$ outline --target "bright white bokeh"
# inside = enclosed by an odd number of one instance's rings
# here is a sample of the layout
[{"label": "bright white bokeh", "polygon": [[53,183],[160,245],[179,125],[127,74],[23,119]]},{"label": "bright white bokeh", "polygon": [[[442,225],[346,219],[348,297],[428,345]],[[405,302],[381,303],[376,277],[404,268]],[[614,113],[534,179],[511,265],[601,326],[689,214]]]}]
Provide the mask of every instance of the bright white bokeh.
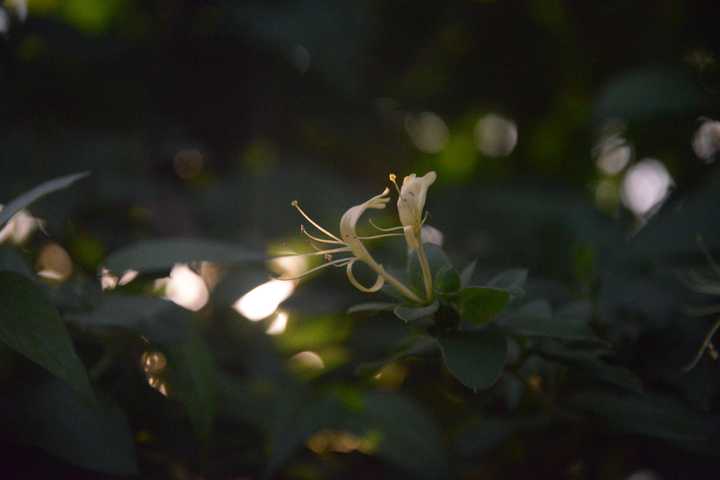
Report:
[{"label": "bright white bokeh", "polygon": [[511,120],[495,114],[487,114],[479,119],[476,124],[474,131],[475,143],[478,150],[485,155],[493,157],[507,156],[512,152],[517,144],[518,138],[518,130],[516,124]]},{"label": "bright white bokeh", "polygon": [[209,292],[207,287],[201,276],[196,273],[185,264],[176,264],[172,269],[165,287],[165,297],[178,305],[189,310],[197,311],[203,308],[209,300]]},{"label": "bright white bokeh", "polygon": [[292,295],[295,288],[295,282],[291,280],[283,280],[273,279],[256,287],[245,294],[234,303],[233,308],[239,313],[251,321],[258,321],[267,318],[275,312],[281,303]]},{"label": "bright white bokeh", "polygon": [[266,333],[270,335],[278,335],[282,334],[286,330],[288,318],[288,314],[283,311],[278,311],[267,330],[266,329]]},{"label": "bright white bokeh", "polygon": [[139,274],[139,272],[135,270],[126,270],[119,278],[103,266],[100,271],[100,282],[102,290],[111,290],[119,286],[125,285],[133,281]]},{"label": "bright white bokeh", "polygon": [[[35,217],[34,217],[25,210],[21,210],[12,217],[0,230],[0,244],[8,241],[15,244],[20,244],[26,241],[30,236],[41,224],[41,220]],[[4,208],[0,205],[0,211]]]},{"label": "bright white bokeh", "polygon": [[638,216],[643,216],[666,198],[673,181],[665,166],[660,161],[653,159],[645,159],[630,167],[623,180],[621,198],[625,206]]},{"label": "bright white bokeh", "polygon": [[269,263],[271,269],[283,277],[296,277],[302,275],[309,267],[309,263],[307,257],[303,257],[298,255],[284,255],[272,259]]},{"label": "bright white bokeh", "polygon": [[704,161],[709,163],[713,161],[720,150],[720,122],[712,120],[705,120],[697,130],[692,141],[692,147],[696,155]]},{"label": "bright white bokeh", "polygon": [[449,137],[449,130],[444,120],[438,115],[432,112],[423,112],[417,115],[409,114],[405,116],[405,128],[411,140],[417,149],[423,152],[431,154],[441,152],[446,145]]}]

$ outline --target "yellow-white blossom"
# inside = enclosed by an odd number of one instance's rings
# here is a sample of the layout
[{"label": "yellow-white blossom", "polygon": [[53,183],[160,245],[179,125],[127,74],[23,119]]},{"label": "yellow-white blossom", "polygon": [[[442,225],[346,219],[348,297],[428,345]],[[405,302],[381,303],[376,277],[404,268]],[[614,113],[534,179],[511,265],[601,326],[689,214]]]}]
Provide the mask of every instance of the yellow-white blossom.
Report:
[{"label": "yellow-white blossom", "polygon": [[[434,183],[437,177],[436,172],[432,171],[421,177],[417,177],[414,173],[404,177],[402,185],[399,190],[399,198],[397,204],[398,212],[401,223],[405,229],[405,235],[408,246],[412,249],[419,249],[421,231],[423,220],[423,212],[429,187]],[[391,174],[390,178],[395,184],[395,176]]]},{"label": "yellow-white blossom", "polygon": [[[281,276],[281,279],[296,279],[329,266],[345,267],[348,279],[358,289],[365,292],[375,292],[381,289],[386,282],[396,288],[400,293],[413,302],[422,303],[421,299],[413,291],[392,275],[386,271],[384,267],[375,260],[364,245],[363,241],[384,237],[404,235],[400,233],[388,233],[371,236],[361,236],[356,233],[357,224],[362,215],[369,209],[384,209],[389,201],[389,189],[386,188],[382,193],[371,198],[366,202],[352,207],[345,212],[341,218],[339,227],[340,231],[339,237],[329,231],[310,218],[300,207],[297,201],[292,201],[292,206],[296,208],[304,218],[320,232],[323,236],[317,236],[309,233],[303,226],[300,230],[314,242],[333,246],[332,248],[322,249],[316,247],[317,251],[303,256],[322,255],[327,261],[322,265],[309,270],[298,276],[289,278]],[[357,261],[364,263],[378,275],[375,281],[370,287],[362,285],[353,274],[353,267]],[[334,255],[347,255],[340,258],[334,259]]]},{"label": "yellow-white blossom", "polygon": [[397,204],[399,217],[409,250],[416,252],[421,269],[425,291],[426,298],[429,302],[433,296],[432,281],[432,275],[428,260],[424,250],[422,238],[422,229],[424,221],[423,215],[428,189],[435,181],[437,177],[436,172],[432,171],[419,178],[414,173],[404,177],[402,186],[398,189],[395,175],[391,174],[390,179],[395,185],[399,193],[399,198]]}]

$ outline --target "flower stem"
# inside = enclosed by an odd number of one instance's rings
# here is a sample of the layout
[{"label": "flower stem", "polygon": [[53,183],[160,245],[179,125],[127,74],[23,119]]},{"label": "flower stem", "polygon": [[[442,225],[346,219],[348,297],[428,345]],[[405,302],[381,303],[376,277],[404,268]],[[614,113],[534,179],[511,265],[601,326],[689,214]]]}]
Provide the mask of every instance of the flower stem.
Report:
[{"label": "flower stem", "polygon": [[398,279],[386,271],[381,265],[377,265],[376,271],[389,283],[397,289],[405,296],[414,302],[420,304],[424,303],[421,298],[417,295]]},{"label": "flower stem", "polygon": [[417,253],[422,273],[423,281],[425,289],[425,293],[428,301],[432,299],[433,294],[432,283],[432,275],[429,264],[423,245],[422,241],[420,241]]}]

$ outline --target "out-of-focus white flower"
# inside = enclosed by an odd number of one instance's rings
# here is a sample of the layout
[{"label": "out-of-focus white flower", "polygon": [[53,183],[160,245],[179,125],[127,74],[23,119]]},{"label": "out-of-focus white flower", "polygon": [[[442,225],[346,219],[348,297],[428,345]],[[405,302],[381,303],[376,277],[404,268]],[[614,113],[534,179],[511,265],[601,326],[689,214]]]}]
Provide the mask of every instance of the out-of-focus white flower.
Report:
[{"label": "out-of-focus white flower", "polygon": [[427,243],[442,247],[444,240],[444,236],[442,232],[436,228],[432,226],[428,225],[423,225],[421,232],[421,239],[422,243]]}]

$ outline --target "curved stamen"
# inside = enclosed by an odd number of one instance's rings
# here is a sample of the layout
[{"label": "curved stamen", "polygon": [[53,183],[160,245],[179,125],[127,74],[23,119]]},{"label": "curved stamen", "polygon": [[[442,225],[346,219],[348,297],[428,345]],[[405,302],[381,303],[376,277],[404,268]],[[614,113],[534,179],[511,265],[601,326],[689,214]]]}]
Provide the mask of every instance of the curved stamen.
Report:
[{"label": "curved stamen", "polygon": [[389,234],[382,234],[370,236],[358,236],[357,238],[361,240],[371,240],[380,238],[391,237],[404,236],[404,233],[391,233]]},{"label": "curved stamen", "polygon": [[320,231],[324,233],[336,241],[341,242],[341,239],[331,233],[322,227],[308,216],[301,208],[297,200],[293,200],[290,205],[298,210],[301,215]]},{"label": "curved stamen", "polygon": [[361,291],[368,293],[373,293],[379,291],[383,286],[386,280],[379,274],[374,284],[370,287],[366,287],[359,282],[355,277],[352,271],[352,268],[357,259],[354,259],[347,264],[346,270],[348,278],[351,284]]},{"label": "curved stamen", "polygon": [[401,192],[396,180],[397,178],[396,174],[392,173],[389,174],[389,179],[393,184],[395,187],[399,195]]},{"label": "curved stamen", "polygon": [[286,255],[273,258],[275,259],[291,257],[303,257],[324,255],[336,253],[346,252],[350,252],[352,250],[348,247],[339,248],[322,250],[317,251],[308,253],[300,254]]},{"label": "curved stamen", "polygon": [[343,242],[339,241],[323,239],[315,236],[309,233],[304,227],[304,225],[301,225],[300,228],[301,232],[309,238],[314,241],[321,242],[319,243],[336,244],[343,244]]},{"label": "curved stamen", "polygon": [[297,280],[302,278],[310,274],[330,266],[338,265],[343,262],[348,262],[348,258],[342,258],[344,259],[339,259],[324,263],[324,264],[306,271],[301,274],[295,276],[289,277],[273,277],[274,279],[279,280]]},{"label": "curved stamen", "polygon": [[374,223],[372,219],[369,219],[369,223],[375,228],[380,231],[387,232],[402,230],[404,229],[404,226],[400,225],[400,226],[386,228],[384,227],[380,227]]}]

